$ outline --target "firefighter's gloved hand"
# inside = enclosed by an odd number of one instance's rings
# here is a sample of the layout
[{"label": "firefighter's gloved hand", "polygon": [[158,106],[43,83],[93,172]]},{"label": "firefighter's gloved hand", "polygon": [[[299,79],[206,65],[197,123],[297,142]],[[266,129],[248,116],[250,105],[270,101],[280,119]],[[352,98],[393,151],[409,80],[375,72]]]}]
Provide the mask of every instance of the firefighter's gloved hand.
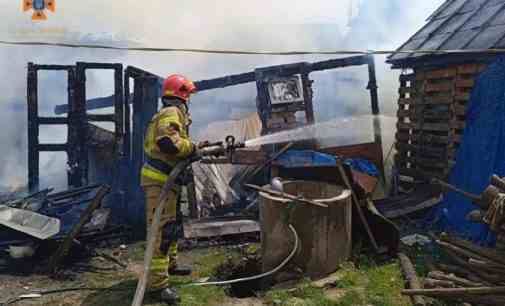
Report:
[{"label": "firefighter's gloved hand", "polygon": [[203,153],[202,149],[198,147],[198,144],[193,144],[193,150],[191,154],[190,153],[190,158],[196,159],[200,159],[203,155]]},{"label": "firefighter's gloved hand", "polygon": [[179,150],[170,137],[163,137],[157,140],[157,144],[159,147],[161,152],[167,154],[176,154],[180,151]]},{"label": "firefighter's gloved hand", "polygon": [[198,142],[196,145],[197,148],[200,149],[201,149],[210,145],[210,141],[200,141],[202,142]]}]

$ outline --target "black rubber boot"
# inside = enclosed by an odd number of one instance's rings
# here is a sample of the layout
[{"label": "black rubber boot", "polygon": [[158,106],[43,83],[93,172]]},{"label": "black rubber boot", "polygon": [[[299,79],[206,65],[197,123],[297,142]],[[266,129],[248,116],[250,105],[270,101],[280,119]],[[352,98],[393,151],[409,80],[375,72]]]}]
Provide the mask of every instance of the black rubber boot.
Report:
[{"label": "black rubber boot", "polygon": [[161,300],[168,305],[177,305],[179,304],[181,300],[177,293],[175,289],[169,287],[164,289],[161,292]]},{"label": "black rubber boot", "polygon": [[168,270],[168,274],[170,275],[181,276],[187,276],[191,275],[192,271],[193,270],[189,267],[181,266],[177,265],[177,266],[170,267]]}]

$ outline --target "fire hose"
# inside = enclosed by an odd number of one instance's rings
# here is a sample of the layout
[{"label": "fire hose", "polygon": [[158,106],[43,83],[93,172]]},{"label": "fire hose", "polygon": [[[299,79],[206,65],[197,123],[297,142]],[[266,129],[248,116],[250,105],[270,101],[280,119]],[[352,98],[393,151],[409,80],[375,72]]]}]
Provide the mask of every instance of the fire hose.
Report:
[{"label": "fire hose", "polygon": [[292,233],[295,239],[293,248],[289,255],[281,262],[278,266],[271,270],[261,274],[249,277],[235,279],[231,280],[210,282],[203,282],[191,283],[185,286],[189,287],[196,286],[219,285],[226,285],[250,281],[263,278],[272,275],[280,270],[293,258],[297,251],[299,243],[299,237],[296,231],[290,223],[288,226]]}]

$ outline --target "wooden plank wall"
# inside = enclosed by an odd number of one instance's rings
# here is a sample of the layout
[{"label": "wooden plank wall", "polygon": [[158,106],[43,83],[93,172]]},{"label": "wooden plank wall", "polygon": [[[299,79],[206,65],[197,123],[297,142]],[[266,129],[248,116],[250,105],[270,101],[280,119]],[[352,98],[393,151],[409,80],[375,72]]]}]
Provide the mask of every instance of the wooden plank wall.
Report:
[{"label": "wooden plank wall", "polygon": [[465,125],[465,114],[471,91],[474,85],[476,76],[485,69],[485,64],[463,64],[449,66],[442,69],[416,69],[412,74],[404,74],[400,76],[400,83],[397,118],[396,148],[395,165],[401,175],[413,177],[419,171],[435,177],[446,178],[455,162],[456,153],[461,141]]}]

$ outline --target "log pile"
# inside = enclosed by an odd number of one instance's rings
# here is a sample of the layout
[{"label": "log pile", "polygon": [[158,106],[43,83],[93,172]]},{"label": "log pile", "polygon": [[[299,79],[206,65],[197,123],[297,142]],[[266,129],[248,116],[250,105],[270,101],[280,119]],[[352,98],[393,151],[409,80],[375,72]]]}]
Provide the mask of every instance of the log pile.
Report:
[{"label": "log pile", "polygon": [[487,189],[495,189],[495,193],[493,197],[489,199],[487,205],[481,206],[478,209],[471,212],[467,215],[467,220],[478,223],[484,223],[488,225],[490,229],[497,234],[497,239],[496,248],[499,250],[505,251],[505,179],[499,177],[495,175],[491,179],[491,185]]},{"label": "log pile", "polygon": [[483,191],[481,195],[475,195],[457,188],[449,184],[437,179],[433,179],[432,182],[437,184],[447,190],[450,190],[458,193],[472,200],[479,208],[471,212],[465,217],[471,222],[487,224],[491,230],[497,234],[497,239],[496,248],[499,250],[505,251],[505,178],[501,178],[494,174],[490,179],[490,185]]},{"label": "log pile", "polygon": [[482,247],[465,240],[443,233],[435,239],[436,243],[447,257],[447,263],[438,263],[427,275],[423,280],[421,289],[415,288],[417,286],[412,286],[408,289],[403,290],[402,294],[410,296],[423,296],[475,305],[505,305],[505,254],[497,250]]}]

